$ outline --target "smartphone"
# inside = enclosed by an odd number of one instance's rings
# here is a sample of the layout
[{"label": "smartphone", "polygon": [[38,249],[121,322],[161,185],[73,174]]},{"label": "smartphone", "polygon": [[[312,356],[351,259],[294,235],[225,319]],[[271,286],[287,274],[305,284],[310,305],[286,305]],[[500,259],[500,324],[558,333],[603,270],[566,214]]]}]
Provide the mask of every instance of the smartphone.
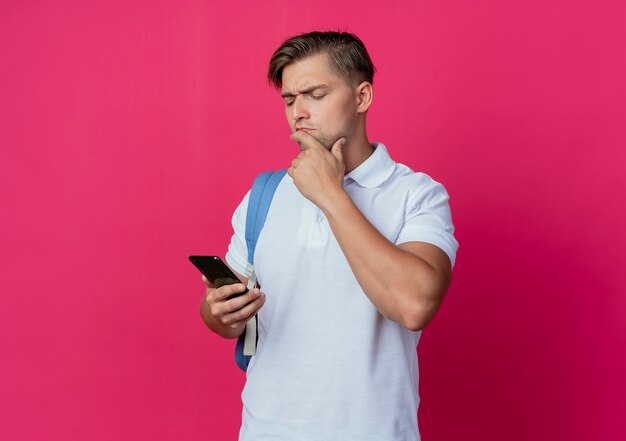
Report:
[{"label": "smartphone", "polygon": [[[218,256],[189,256],[189,259],[212,284],[217,288],[225,285],[243,283]],[[229,300],[244,294],[248,291],[247,287],[243,292],[231,295],[226,299]]]}]

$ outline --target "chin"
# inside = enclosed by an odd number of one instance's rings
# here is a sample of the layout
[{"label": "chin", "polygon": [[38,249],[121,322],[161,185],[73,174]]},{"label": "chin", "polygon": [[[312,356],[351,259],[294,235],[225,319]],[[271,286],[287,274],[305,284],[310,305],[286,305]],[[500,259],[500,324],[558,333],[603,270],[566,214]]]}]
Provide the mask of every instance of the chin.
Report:
[{"label": "chin", "polygon": [[329,150],[331,149],[334,142],[332,142],[325,138],[322,139],[316,138],[327,150]]},{"label": "chin", "polygon": [[321,138],[317,136],[313,136],[312,134],[313,138],[314,138],[328,150],[329,150],[332,148],[333,142],[331,142],[326,138]]}]

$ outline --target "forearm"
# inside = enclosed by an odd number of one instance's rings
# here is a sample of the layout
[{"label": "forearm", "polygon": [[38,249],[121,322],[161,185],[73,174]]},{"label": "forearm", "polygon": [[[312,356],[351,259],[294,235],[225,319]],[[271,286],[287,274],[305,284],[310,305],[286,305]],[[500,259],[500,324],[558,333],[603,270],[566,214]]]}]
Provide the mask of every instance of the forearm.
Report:
[{"label": "forearm", "polygon": [[437,283],[438,278],[437,269],[418,256],[399,248],[384,237],[363,215],[345,191],[340,191],[323,209],[334,234],[358,282],[365,293],[382,315],[401,324],[412,331],[422,329],[430,320],[438,308],[446,288]]}]

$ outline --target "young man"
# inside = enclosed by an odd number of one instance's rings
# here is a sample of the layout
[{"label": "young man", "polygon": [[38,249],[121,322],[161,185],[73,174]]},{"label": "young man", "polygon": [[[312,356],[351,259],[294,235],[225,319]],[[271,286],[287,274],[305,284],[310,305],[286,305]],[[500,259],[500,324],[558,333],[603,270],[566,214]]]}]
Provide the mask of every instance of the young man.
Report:
[{"label": "young man", "polygon": [[[392,160],[383,144],[369,142],[366,131],[366,114],[372,103],[374,67],[362,42],[351,33],[315,32],[287,39],[270,58],[268,79],[281,91],[292,140],[298,143],[300,151],[277,189],[255,252],[255,268],[261,288],[227,301],[227,297],[244,289],[243,284],[214,288],[205,280],[206,294],[201,307],[202,316],[210,329],[229,339],[241,335],[248,320],[258,313],[259,338],[257,351],[248,368],[243,396],[243,419],[239,440],[419,441],[417,421],[418,393],[418,367],[416,349],[422,329],[431,321],[448,288],[458,244],[454,237],[447,192],[439,183]],[[234,234],[225,259],[243,281],[246,267],[245,219],[249,192],[233,215]]]}]

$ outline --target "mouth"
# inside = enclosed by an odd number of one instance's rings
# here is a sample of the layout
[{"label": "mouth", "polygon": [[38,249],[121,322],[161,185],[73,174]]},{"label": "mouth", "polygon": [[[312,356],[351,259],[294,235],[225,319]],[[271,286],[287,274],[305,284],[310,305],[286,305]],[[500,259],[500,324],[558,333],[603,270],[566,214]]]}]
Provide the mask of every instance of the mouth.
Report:
[{"label": "mouth", "polygon": [[315,130],[316,129],[305,127],[296,127],[295,129],[296,133],[298,131],[303,131],[307,132]]}]

